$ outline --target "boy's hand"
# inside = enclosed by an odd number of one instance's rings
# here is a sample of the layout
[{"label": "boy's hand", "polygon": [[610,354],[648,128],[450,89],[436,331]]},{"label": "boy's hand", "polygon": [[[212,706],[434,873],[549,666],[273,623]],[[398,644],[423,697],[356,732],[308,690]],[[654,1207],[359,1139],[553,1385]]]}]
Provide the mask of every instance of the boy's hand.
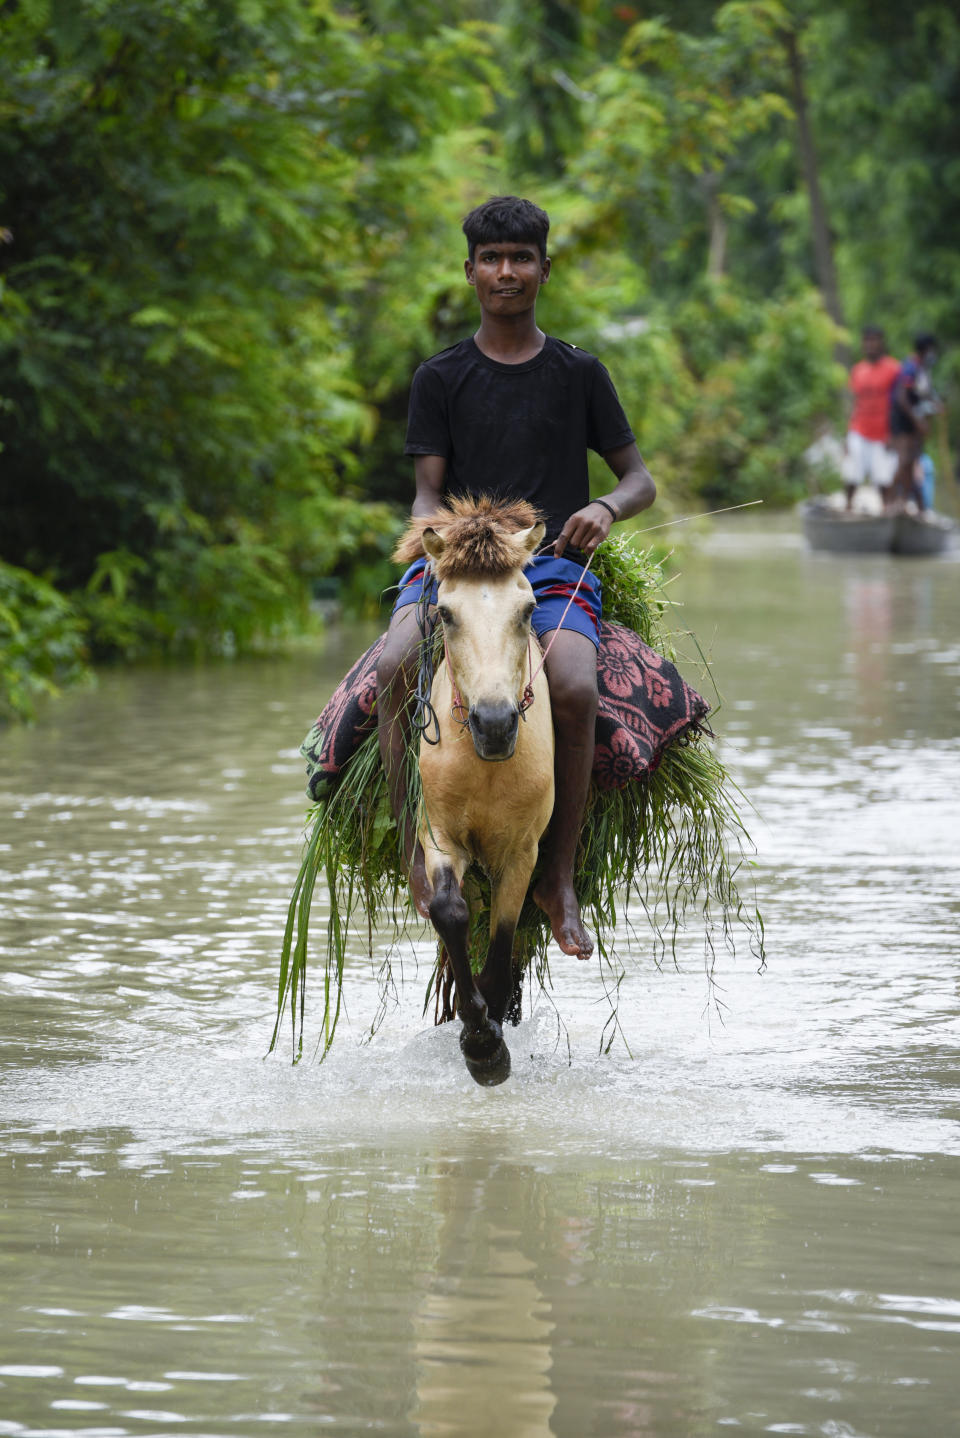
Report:
[{"label": "boy's hand", "polygon": [[592,554],[598,545],[607,537],[614,522],[614,518],[607,508],[596,502],[592,502],[569,517],[554,544],[554,555],[560,558],[567,546]]}]

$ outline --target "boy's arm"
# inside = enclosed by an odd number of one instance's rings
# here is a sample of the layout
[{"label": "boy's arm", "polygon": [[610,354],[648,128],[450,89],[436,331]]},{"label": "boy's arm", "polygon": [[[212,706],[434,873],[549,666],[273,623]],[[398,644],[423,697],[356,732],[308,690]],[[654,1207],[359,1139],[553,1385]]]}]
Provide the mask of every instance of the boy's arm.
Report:
[{"label": "boy's arm", "polygon": [[415,455],[414,462],[416,494],[412,508],[413,517],[431,516],[441,507],[446,467],[446,457],[441,455],[428,455]]},{"label": "boy's arm", "polygon": [[[656,496],[655,484],[640,455],[634,442],[604,453],[603,458],[619,481],[615,489],[600,502],[593,501],[569,517],[554,546],[554,552],[559,557],[568,545],[590,554],[607,537],[615,520],[628,518],[651,506]],[[616,512],[615,516],[606,507],[610,505]]]},{"label": "boy's arm", "polygon": [[892,401],[912,422],[920,434],[925,436],[929,428],[926,418],[910,401],[909,390],[914,376],[908,372],[904,373],[907,368],[906,364],[901,370],[894,384],[892,392]]}]

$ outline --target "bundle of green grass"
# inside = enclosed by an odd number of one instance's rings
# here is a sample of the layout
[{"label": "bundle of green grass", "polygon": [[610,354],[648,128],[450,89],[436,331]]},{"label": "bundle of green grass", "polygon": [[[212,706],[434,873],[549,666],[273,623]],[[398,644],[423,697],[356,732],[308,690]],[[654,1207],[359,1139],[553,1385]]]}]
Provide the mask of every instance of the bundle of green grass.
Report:
[{"label": "bundle of green grass", "polygon": [[[623,940],[628,953],[641,942],[627,915],[635,900],[642,906],[650,932],[646,946],[658,964],[670,955],[676,963],[680,937],[694,918],[701,931],[709,981],[719,949],[734,952],[736,931],[746,935],[751,951],[763,965],[763,925],[758,909],[741,894],[740,881],[752,847],[739,809],[743,800],[713,748],[709,734],[697,727],[669,744],[653,772],[621,789],[590,788],[576,867],[577,893],[585,923],[594,930],[607,993],[614,995],[600,1041],[607,1050],[619,1029],[615,996],[624,970]],[[328,893],[329,915],[322,959],[323,1007],[318,1053],[325,1057],[333,1040],[341,1010],[349,937],[362,913],[368,954],[373,957],[375,941],[385,949],[380,981],[383,996],[392,988],[390,954],[418,917],[413,912],[375,728],[360,744],[324,797],[307,811],[307,845],[290,904],[281,953],[277,1017],[270,1049],[277,1045],[285,1011],[290,1014],[295,1062],[302,1056],[312,899],[321,873]],[[626,625],[660,653],[674,659],[674,642],[665,632],[663,572],[653,550],[642,550],[619,536],[598,548],[591,567],[603,586],[604,618]],[[518,989],[550,986],[548,948],[552,936],[547,918],[528,895],[518,925],[514,948],[514,971]],[[478,971],[485,958],[489,928],[489,881],[475,865],[467,874],[464,887],[471,911],[471,954]],[[423,1001],[439,1023],[454,1016],[455,998],[447,957],[439,947]],[[416,741],[407,750],[409,806],[418,815],[421,801]]]}]

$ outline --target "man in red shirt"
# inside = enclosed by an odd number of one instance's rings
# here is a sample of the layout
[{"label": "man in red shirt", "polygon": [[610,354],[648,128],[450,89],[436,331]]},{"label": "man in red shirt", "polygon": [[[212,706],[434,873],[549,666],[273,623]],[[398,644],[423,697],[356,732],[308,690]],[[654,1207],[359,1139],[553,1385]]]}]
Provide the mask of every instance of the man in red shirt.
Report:
[{"label": "man in red shirt", "polygon": [[891,390],[900,370],[900,362],[885,353],[885,334],[879,327],[867,326],[862,333],[863,359],[852,367],[849,384],[853,397],[853,408],[848,428],[843,473],[846,491],[846,508],[851,511],[857,486],[869,480],[880,489],[885,509],[890,501],[890,488],[897,464],[896,454],[890,448],[889,410]]}]

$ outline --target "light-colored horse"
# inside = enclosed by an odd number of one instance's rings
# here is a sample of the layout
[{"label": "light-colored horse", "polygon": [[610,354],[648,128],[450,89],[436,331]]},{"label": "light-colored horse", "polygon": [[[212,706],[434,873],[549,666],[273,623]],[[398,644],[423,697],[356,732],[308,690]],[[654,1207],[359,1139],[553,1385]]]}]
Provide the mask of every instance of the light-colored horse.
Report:
[{"label": "light-colored horse", "polygon": [[[514,985],[512,957],[516,926],[554,801],[554,737],[547,683],[530,622],[534,606],[533,590],[522,572],[545,532],[529,505],[454,500],[450,510],[414,524],[407,535],[410,553],[420,543],[431,561],[438,584],[437,608],[444,633],[445,657],[433,680],[432,701],[439,725],[439,743],[421,743],[419,762],[424,807],[420,836],[433,893],[429,915],[451,960],[462,1027],[460,1043],[469,1072],[480,1084],[502,1083],[510,1073],[510,1057],[501,1030]],[[469,955],[469,914],[461,884],[471,861],[481,866],[491,881],[490,943],[483,970],[474,978]]]}]

